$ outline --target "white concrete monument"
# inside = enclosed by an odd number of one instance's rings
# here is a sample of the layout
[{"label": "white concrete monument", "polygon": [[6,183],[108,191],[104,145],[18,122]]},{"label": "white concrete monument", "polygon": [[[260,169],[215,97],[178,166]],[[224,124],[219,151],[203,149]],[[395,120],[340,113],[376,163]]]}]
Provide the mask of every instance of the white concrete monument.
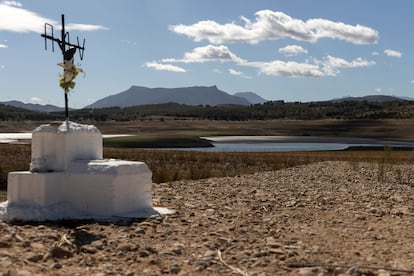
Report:
[{"label": "white concrete monument", "polygon": [[30,171],[10,172],[8,176],[8,200],[0,206],[6,221],[19,220],[37,221],[67,219],[105,219],[128,218],[142,218],[169,212],[166,208],[152,208],[152,174],[145,163],[110,159],[103,159],[102,136],[99,130],[95,126],[78,124],[67,120],[60,125],[43,124],[32,132],[32,160],[30,164]]},{"label": "white concrete monument", "polygon": [[69,121],[68,110],[68,92],[75,87],[74,79],[82,70],[74,65],[74,55],[77,50],[82,60],[85,40],[82,45],[70,43],[69,36],[65,31],[64,17],[62,13],[61,38],[53,37],[53,26],[45,22],[45,32],[41,35],[45,40],[45,49],[47,49],[47,40],[58,44],[62,52],[63,60],[61,64],[64,69],[59,82],[60,87],[64,88],[66,121],[59,125],[42,125],[34,130],[32,137],[32,159],[30,165],[30,171],[12,172],[8,174],[8,184],[7,201],[0,204],[0,219],[9,221],[16,220],[37,221],[67,219],[104,219],[129,218],[142,218],[170,212],[167,208],[152,208],[152,174],[145,163],[110,159],[103,159],[102,136],[98,129],[94,126],[77,124]]}]

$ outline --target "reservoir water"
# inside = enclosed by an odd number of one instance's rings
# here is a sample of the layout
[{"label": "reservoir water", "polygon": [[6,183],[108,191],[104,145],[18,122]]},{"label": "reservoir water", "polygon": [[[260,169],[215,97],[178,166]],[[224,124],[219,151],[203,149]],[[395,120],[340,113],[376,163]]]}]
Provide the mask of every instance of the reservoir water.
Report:
[{"label": "reservoir water", "polygon": [[[391,141],[352,137],[328,137],[306,136],[216,136],[214,137],[201,137],[210,141],[215,147],[199,148],[180,148],[158,149],[161,150],[176,150],[191,151],[214,152],[276,152],[299,151],[313,151],[336,150],[343,150],[352,147],[377,148],[386,145],[396,148],[409,148],[414,149],[414,142]],[[31,140],[31,133],[0,133],[0,143],[14,143],[21,139],[26,140]],[[119,135],[103,135],[104,138],[109,137],[126,136],[119,133]]]},{"label": "reservoir water", "polygon": [[[409,148],[414,149],[414,142],[388,141],[365,138],[349,137],[327,137],[305,136],[218,136],[214,137],[201,137],[208,140],[214,145],[214,147],[200,148],[171,148],[166,150],[202,151],[200,152],[278,152],[301,151],[322,151],[343,150],[351,147],[374,148],[384,147],[385,145],[390,146],[393,148]],[[163,150],[167,149],[159,149]]]},{"label": "reservoir water", "polygon": [[349,146],[348,144],[326,143],[212,143],[215,147],[204,148],[200,148],[170,149],[173,150],[188,150],[192,151],[213,152],[277,152],[300,151],[311,151],[334,150],[342,150],[348,148]]}]

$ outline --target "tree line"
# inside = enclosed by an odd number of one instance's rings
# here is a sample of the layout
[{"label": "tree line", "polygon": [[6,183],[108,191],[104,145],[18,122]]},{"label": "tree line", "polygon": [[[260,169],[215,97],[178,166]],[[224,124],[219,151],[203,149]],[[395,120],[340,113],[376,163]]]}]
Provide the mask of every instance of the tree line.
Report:
[{"label": "tree line", "polygon": [[[116,107],[96,109],[86,109],[72,110],[69,117],[73,120],[84,120],[105,121],[110,120],[123,121],[151,119],[155,116],[160,117],[172,117],[181,119],[186,118],[195,118],[213,120],[229,120],[233,121],[254,120],[281,119],[313,120],[318,119],[386,119],[390,118],[399,119],[410,119],[414,118],[414,101],[387,101],[379,102],[357,101],[342,101],[334,102],[330,101],[316,102],[297,102],[269,101],[269,102],[247,106],[234,105],[202,106],[191,106],[173,103],[127,107],[124,108]],[[4,105],[0,105],[0,120],[64,120],[64,112],[55,112],[51,113],[31,111]]]}]

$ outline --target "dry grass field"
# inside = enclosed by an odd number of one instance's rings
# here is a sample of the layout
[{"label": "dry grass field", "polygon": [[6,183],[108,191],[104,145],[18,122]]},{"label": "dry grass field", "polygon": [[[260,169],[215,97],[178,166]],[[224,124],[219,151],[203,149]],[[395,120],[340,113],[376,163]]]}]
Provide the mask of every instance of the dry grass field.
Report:
[{"label": "dry grass field", "polygon": [[[322,161],[346,161],[353,165],[361,162],[370,162],[378,165],[378,177],[395,164],[414,164],[414,151],[398,151],[387,148],[383,150],[357,150],[302,152],[244,153],[226,153],[179,151],[169,151],[119,148],[104,148],[104,157],[118,159],[142,161],[147,163],[153,173],[153,182],[158,183],[189,179],[199,179],[213,177],[234,176],[244,174],[250,174],[262,171],[269,171]],[[30,145],[20,145],[0,144],[0,177],[1,189],[5,191],[8,171],[28,170],[30,161]]]},{"label": "dry grass field", "polygon": [[[145,161],[153,172],[153,181],[157,183],[187,179],[198,179],[212,177],[231,176],[278,169],[320,161],[347,161],[352,163],[363,162],[375,162],[380,167],[385,161],[397,164],[413,162],[413,151],[394,151],[390,149],[386,152],[377,150],[371,151],[364,150],[340,151],[273,153],[212,153],[169,151],[158,151],[122,148],[113,148],[105,147],[103,157]],[[128,122],[82,122],[96,125],[103,134],[130,134],[143,137],[147,140],[158,137],[180,137],[185,138],[220,135],[273,135],[347,137],[358,137],[406,141],[414,141],[414,120],[360,120],[356,121],[342,120],[327,120],[305,121],[292,120],[240,121],[179,120],[169,118],[152,118],[144,120]],[[30,145],[18,145],[0,144],[0,188],[4,190],[6,186],[8,172],[16,170],[28,170],[30,161]],[[0,123],[0,132],[29,132],[39,125],[46,122],[4,122]]]},{"label": "dry grass field", "polygon": [[[132,121],[107,121],[103,122],[91,121],[84,121],[79,123],[92,124],[98,127],[103,134],[163,135],[204,136],[229,135],[277,135],[300,136],[330,136],[359,137],[381,139],[387,139],[405,141],[414,141],[414,120],[408,119],[361,120],[267,120],[259,121],[255,120],[243,121],[221,121],[151,117],[142,120]],[[49,122],[27,121],[0,121],[0,132],[30,132],[40,124],[44,124]]]}]

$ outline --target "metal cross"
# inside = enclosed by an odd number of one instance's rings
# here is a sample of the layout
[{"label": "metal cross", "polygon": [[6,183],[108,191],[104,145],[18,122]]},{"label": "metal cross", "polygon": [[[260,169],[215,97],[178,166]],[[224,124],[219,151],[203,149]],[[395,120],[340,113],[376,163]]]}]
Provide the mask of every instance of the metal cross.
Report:
[{"label": "metal cross", "polygon": [[[73,69],[73,57],[77,49],[81,60],[83,60],[83,55],[85,48],[84,49],[85,43],[85,39],[83,39],[83,43],[81,47],[77,36],[77,44],[72,44],[70,41],[69,33],[65,31],[65,23],[64,16],[62,13],[61,18],[62,22],[61,33],[61,38],[55,38],[53,32],[53,25],[45,23],[44,28],[44,34],[40,34],[45,40],[45,50],[47,50],[47,40],[52,40],[52,52],[54,52],[54,42],[58,43],[59,47],[61,50],[63,57],[63,62],[64,72],[67,72]],[[67,120],[69,118],[68,109],[68,96],[69,88],[64,88],[65,102],[65,115]]]}]

